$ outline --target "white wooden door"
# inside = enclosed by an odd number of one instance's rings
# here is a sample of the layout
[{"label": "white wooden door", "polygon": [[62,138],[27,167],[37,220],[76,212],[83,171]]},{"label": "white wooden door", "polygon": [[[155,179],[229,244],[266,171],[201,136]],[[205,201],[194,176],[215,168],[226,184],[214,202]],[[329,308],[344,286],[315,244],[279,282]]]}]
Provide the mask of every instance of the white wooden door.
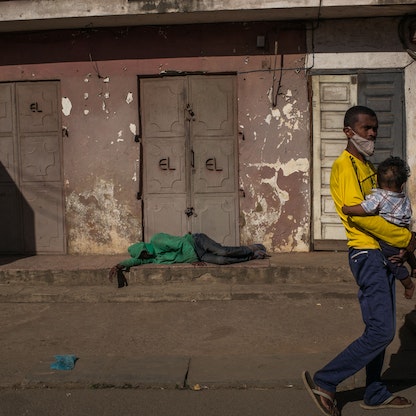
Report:
[{"label": "white wooden door", "polygon": [[312,112],[313,116],[313,237],[315,250],[325,250],[346,249],[346,236],[344,228],[336,212],[329,188],[331,168],[334,161],[346,147],[347,141],[343,129],[343,121],[346,110],[357,103],[357,75],[318,75],[312,77],[313,98],[312,102],[313,106]]}]

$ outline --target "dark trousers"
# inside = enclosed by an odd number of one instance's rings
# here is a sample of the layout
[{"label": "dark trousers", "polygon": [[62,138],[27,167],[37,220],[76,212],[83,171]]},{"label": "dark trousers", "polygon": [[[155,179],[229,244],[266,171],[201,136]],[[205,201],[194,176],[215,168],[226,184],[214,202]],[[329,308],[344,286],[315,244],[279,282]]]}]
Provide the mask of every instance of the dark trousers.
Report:
[{"label": "dark trousers", "polygon": [[222,265],[231,264],[250,260],[254,251],[247,246],[223,246],[210,238],[205,234],[201,233],[197,233],[193,234],[195,250],[199,259],[204,262]]},{"label": "dark trousers", "polygon": [[358,296],[365,328],[364,333],[329,363],[315,374],[314,378],[316,385],[331,392],[335,392],[337,385],[361,369],[366,367],[366,390],[364,396],[364,402],[369,405],[377,405],[389,398],[391,394],[381,380],[381,375],[386,347],[390,344],[395,335],[395,280],[381,251],[374,249],[362,250],[349,248],[349,261],[351,270],[359,287]]}]

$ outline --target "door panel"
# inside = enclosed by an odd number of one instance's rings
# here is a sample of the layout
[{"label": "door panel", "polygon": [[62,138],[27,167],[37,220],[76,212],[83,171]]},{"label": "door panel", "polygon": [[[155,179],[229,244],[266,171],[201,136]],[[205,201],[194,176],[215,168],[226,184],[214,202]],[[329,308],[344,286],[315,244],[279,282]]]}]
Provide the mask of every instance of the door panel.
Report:
[{"label": "door panel", "polygon": [[185,121],[184,117],[185,101],[185,78],[181,77],[175,78],[153,79],[146,79],[141,81],[141,94],[142,112],[143,132],[146,139],[156,137],[160,138],[165,137],[169,138],[176,137],[184,137],[185,133]]},{"label": "door panel", "polygon": [[43,134],[40,136],[31,136],[25,135],[20,137],[21,175],[22,182],[53,182],[61,180],[60,147],[56,133],[52,134]]},{"label": "door panel", "polygon": [[193,232],[200,232],[206,234],[216,241],[224,245],[236,245],[237,237],[235,223],[235,207],[237,202],[234,196],[223,195],[219,196],[209,195],[196,195],[194,204],[197,215],[192,217],[192,226]]},{"label": "door panel", "polygon": [[144,149],[144,156],[146,167],[146,191],[150,194],[167,193],[174,194],[181,193],[186,194],[185,159],[184,144],[183,140],[173,139],[150,139]]},{"label": "door panel", "polygon": [[156,79],[142,79],[140,83],[143,133],[144,176],[144,239],[149,240],[152,235],[158,232],[167,232],[174,235],[181,235],[187,232],[204,232],[221,243],[237,244],[238,239],[236,157],[237,124],[235,102],[235,76],[189,76],[183,77]]},{"label": "door panel", "polygon": [[27,203],[26,207],[23,211],[23,221],[25,232],[25,248],[26,252],[48,253],[63,253],[65,249],[63,231],[62,187],[61,183],[38,183],[34,184],[25,184],[22,188],[22,193],[24,198]]},{"label": "door panel", "polygon": [[167,196],[159,195],[153,195],[145,200],[146,204],[146,210],[145,225],[147,232],[145,235],[145,241],[149,241],[151,236],[157,232],[162,232],[174,235],[185,235],[188,231],[188,218],[184,213],[186,205],[186,196],[178,194],[176,195],[172,194]]},{"label": "door panel", "polygon": [[0,160],[2,164],[2,169],[0,169],[0,182],[8,182],[17,180],[17,166],[15,154],[16,154],[15,147],[15,141],[13,136],[0,136]]},{"label": "door panel", "polygon": [[238,241],[238,198],[236,192],[237,188],[236,161],[237,152],[236,148],[237,120],[235,99],[236,93],[235,77],[230,77],[214,76],[210,77],[190,77],[191,106],[195,114],[195,119],[191,121],[191,138],[195,161],[195,166],[192,177],[192,184],[193,204],[196,215],[192,219],[192,229],[196,232],[203,232],[222,244],[229,245],[235,245]]},{"label": "door panel", "polygon": [[18,106],[19,128],[21,133],[45,132],[50,131],[56,132],[58,126],[57,123],[58,119],[57,111],[58,107],[57,102],[58,92],[56,83],[42,83],[25,83],[17,84],[16,89]]},{"label": "door panel", "polygon": [[14,84],[0,84],[0,160],[3,168],[0,171],[0,182],[4,182],[17,181],[17,171],[18,167],[17,158],[17,141],[15,137],[16,133],[14,125],[15,123],[14,105],[15,107],[14,92]]},{"label": "door panel", "polygon": [[[20,193],[16,185],[12,182],[8,183],[0,183],[0,225],[2,238],[0,238],[0,253],[20,253],[24,251],[21,211],[21,200]],[[0,172],[2,171],[1,162],[0,164]]]},{"label": "door panel", "polygon": [[313,89],[313,135],[314,139],[313,154],[313,193],[314,197],[313,218],[314,249],[337,249],[333,240],[342,240],[341,246],[345,248],[346,237],[344,228],[337,214],[331,197],[329,184],[332,164],[346,147],[346,138],[342,130],[345,111],[357,103],[357,89],[356,76],[345,75],[341,76],[316,76],[312,77]]},{"label": "door panel", "polygon": [[0,133],[9,133],[13,131],[14,127],[14,119],[13,115],[14,109],[14,93],[13,84],[0,84]]},{"label": "door panel", "polygon": [[235,118],[234,87],[234,79],[230,77],[219,77],[215,76],[205,77],[197,77],[190,77],[190,104],[195,114],[195,119],[192,124],[192,131],[194,136],[232,136],[236,130]]},{"label": "door panel", "polygon": [[224,140],[216,140],[200,138],[193,145],[195,156],[194,193],[219,193],[234,192],[235,188],[235,153],[233,140],[228,140],[225,137]]},{"label": "door panel", "polygon": [[0,182],[4,185],[2,195],[5,205],[11,209],[2,206],[1,229],[6,231],[7,243],[0,245],[0,252],[24,254],[29,253],[64,253],[66,249],[64,230],[63,191],[61,159],[61,132],[58,108],[59,82],[37,82],[35,83],[12,83],[0,85]]},{"label": "door panel", "polygon": [[18,186],[18,156],[15,126],[15,115],[14,84],[0,84],[0,231],[1,229],[0,250],[1,253],[22,253],[24,248],[23,239],[23,233],[21,213],[21,206],[22,200]]},{"label": "door panel", "polygon": [[377,139],[375,147],[375,154],[369,159],[376,165],[391,155],[405,158],[405,149],[403,137],[404,125],[404,110],[403,105],[404,101],[403,80],[403,76],[402,72],[393,72],[387,73],[362,73],[358,75],[359,95],[359,104],[367,106],[376,111],[379,123],[379,127]]},{"label": "door panel", "polygon": [[187,232],[187,222],[184,216],[184,211],[187,205],[187,182],[185,162],[185,116],[184,118],[186,92],[184,76],[175,78],[153,79],[142,79],[140,86],[141,98],[143,137],[143,177],[144,193],[143,197],[144,221],[144,237],[146,241],[150,241],[151,236],[157,232],[165,232],[175,235],[181,235]]}]

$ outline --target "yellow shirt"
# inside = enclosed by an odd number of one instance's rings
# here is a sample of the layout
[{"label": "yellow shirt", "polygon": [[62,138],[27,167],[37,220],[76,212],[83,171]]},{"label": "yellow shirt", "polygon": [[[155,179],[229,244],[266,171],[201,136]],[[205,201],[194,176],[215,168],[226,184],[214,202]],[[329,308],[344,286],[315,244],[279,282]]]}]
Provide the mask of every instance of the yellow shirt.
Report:
[{"label": "yellow shirt", "polygon": [[399,248],[403,248],[407,246],[411,237],[410,231],[406,228],[397,226],[387,221],[379,216],[348,216],[342,213],[342,205],[356,205],[361,203],[367,194],[371,193],[371,189],[376,186],[376,175],[374,169],[370,163],[361,161],[345,150],[332,165],[330,184],[330,188],[337,212],[341,219],[345,228],[348,241],[348,246],[360,249],[380,249],[377,239],[385,241],[389,244]]}]

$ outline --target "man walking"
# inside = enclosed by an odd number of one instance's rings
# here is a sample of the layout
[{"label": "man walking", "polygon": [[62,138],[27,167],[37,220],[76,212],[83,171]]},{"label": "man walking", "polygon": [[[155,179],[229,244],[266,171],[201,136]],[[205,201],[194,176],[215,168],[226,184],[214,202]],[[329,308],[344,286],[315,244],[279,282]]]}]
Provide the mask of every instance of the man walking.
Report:
[{"label": "man walking", "polygon": [[403,397],[392,395],[381,380],[381,374],[386,348],[395,337],[395,280],[388,267],[377,240],[383,240],[394,247],[405,248],[407,252],[413,252],[416,247],[416,237],[408,229],[391,224],[379,216],[357,216],[349,217],[342,212],[342,206],[359,204],[377,185],[376,175],[373,165],[366,159],[374,153],[374,145],[377,137],[378,121],[374,111],[364,106],[356,106],[349,109],[345,114],[343,130],[348,140],[346,148],[334,163],[331,171],[330,188],[337,212],[341,219],[345,228],[348,240],[350,268],[359,288],[358,297],[365,326],[364,333],[324,367],[315,373],[313,377],[306,371],[302,374],[305,387],[322,413],[333,416],[339,416],[339,410],[336,405],[335,394],[337,386],[343,381],[365,367],[366,371],[366,387],[362,407],[366,409],[391,408],[400,409],[412,406],[412,402]]}]

